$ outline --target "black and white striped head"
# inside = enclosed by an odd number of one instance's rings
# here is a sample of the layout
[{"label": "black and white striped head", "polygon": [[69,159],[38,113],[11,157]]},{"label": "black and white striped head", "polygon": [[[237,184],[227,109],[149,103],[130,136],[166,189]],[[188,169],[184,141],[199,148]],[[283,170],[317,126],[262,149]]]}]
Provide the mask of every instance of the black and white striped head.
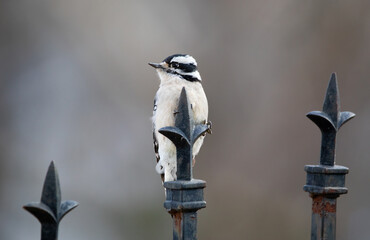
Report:
[{"label": "black and white striped head", "polygon": [[197,62],[192,56],[184,54],[175,54],[170,56],[165,59],[160,63],[149,63],[149,65],[157,69],[158,73],[166,73],[170,75],[174,75],[180,77],[185,80],[192,82],[199,82],[201,81],[201,77],[197,69]]}]

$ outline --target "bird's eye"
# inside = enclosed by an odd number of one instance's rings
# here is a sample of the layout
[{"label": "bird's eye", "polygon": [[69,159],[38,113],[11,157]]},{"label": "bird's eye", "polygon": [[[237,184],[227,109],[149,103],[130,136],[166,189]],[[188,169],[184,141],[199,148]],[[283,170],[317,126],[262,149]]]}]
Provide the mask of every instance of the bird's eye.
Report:
[{"label": "bird's eye", "polygon": [[177,63],[171,63],[171,67],[176,68],[180,67],[179,66],[179,64]]}]

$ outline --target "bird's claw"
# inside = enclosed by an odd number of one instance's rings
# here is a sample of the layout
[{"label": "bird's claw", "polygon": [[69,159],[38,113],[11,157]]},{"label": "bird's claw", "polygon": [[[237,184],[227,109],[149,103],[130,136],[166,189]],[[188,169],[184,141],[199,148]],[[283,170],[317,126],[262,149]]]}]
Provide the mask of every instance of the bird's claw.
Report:
[{"label": "bird's claw", "polygon": [[206,132],[210,134],[212,134],[212,122],[211,121],[208,121],[204,123],[206,124],[208,128]]}]

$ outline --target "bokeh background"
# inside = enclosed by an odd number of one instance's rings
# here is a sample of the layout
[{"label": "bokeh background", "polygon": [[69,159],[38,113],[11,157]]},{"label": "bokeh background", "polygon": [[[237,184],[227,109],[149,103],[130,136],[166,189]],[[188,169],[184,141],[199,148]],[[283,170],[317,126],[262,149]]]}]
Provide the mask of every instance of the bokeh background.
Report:
[{"label": "bokeh background", "polygon": [[38,239],[40,232],[39,221],[22,209],[22,205],[34,201],[39,201],[43,182],[49,162],[54,160],[59,172],[63,200],[77,200],[81,205],[65,217],[60,226],[60,239],[92,240],[97,239],[172,239],[172,220],[163,207],[164,195],[160,179],[155,170],[151,128],[152,101],[159,84],[155,71],[146,63],[161,60],[174,53],[189,53],[197,59],[210,107],[210,119],[213,123],[213,135],[208,136],[197,160],[194,177],[208,181],[205,193],[207,208],[199,211],[198,238],[205,240],[234,239],[310,239],[311,199],[302,189],[306,176],[303,165],[319,163],[321,132],[305,115],[309,111],[321,109],[331,72],[337,72],[343,110],[353,111],[358,116],[342,128],[337,139],[337,163],[351,168],[346,183],[350,193],[338,198],[337,239],[364,240],[370,237],[369,141],[370,97],[370,2],[366,0],[302,0],[158,1],[104,0],[8,1],[2,0],[0,7],[0,240]]}]

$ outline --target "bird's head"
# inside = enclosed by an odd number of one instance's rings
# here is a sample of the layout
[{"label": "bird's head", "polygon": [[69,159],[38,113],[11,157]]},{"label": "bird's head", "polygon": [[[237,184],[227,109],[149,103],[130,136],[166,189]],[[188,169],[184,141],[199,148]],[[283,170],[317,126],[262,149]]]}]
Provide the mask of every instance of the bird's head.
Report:
[{"label": "bird's head", "polygon": [[155,68],[160,75],[169,76],[177,76],[185,80],[193,82],[201,82],[201,77],[197,69],[197,62],[192,56],[184,54],[175,54],[170,56],[165,59],[160,63],[149,63],[149,65]]}]

